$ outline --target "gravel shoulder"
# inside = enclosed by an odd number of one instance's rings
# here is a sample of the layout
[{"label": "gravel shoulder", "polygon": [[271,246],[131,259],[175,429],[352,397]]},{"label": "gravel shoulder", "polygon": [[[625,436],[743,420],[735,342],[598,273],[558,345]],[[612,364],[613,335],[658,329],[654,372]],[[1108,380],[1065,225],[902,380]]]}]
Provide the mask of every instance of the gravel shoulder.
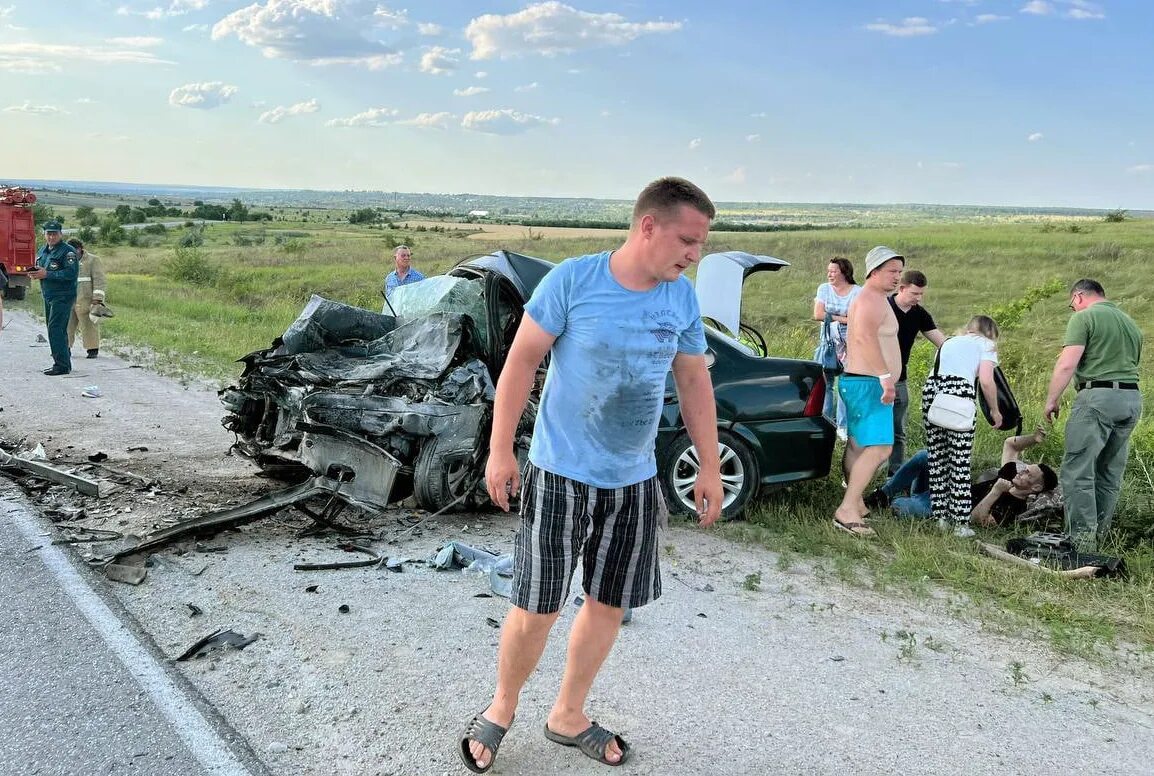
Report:
[{"label": "gravel shoulder", "polygon": [[[1154,757],[1154,690],[1150,656],[1120,654],[1107,666],[1058,656],[1037,642],[991,631],[952,610],[945,596],[909,600],[842,585],[805,563],[780,571],[770,551],[738,545],[697,529],[673,526],[663,539],[664,595],[626,625],[592,692],[589,709],[600,722],[626,736],[637,754],[620,772],[633,774],[824,773],[1046,774],[1083,771],[1148,772]],[[291,510],[196,543],[189,541],[157,553],[145,583],[132,588],[89,574],[93,586],[108,587],[165,654],[173,658],[205,634],[222,627],[262,637],[242,651],[228,650],[177,665],[276,774],[464,774],[455,752],[458,731],[488,700],[505,600],[487,596],[487,580],[422,564],[450,539],[510,552],[517,518],[498,514],[453,514],[413,524],[418,514],[400,508],[385,515],[347,518],[381,538],[375,547],[388,555],[412,558],[400,574],[380,568],[298,573],[294,562],[349,559],[333,536],[298,536],[310,520]],[[106,498],[84,498],[25,480],[25,491],[58,532],[75,523],[139,534],[207,510],[243,503],[275,487],[243,459],[227,454],[233,439],[219,424],[223,413],[212,390],[183,386],[112,356],[76,361],[77,371],[64,379],[42,376],[48,346],[36,344],[37,322],[16,312],[0,340],[5,364],[0,431],[5,446],[42,444],[49,457],[119,483]],[[540,731],[560,677],[572,607],[566,608],[499,756],[494,774],[603,773],[605,768],[545,740]],[[760,572],[760,590],[746,590],[744,579]],[[101,398],[81,398],[89,385],[100,386]],[[97,452],[109,456],[98,468],[86,460]]]}]

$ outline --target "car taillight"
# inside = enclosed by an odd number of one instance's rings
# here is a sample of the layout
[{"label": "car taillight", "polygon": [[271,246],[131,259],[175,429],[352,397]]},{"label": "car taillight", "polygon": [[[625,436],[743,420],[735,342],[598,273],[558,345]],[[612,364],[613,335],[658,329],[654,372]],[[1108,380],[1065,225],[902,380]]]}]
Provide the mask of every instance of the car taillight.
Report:
[{"label": "car taillight", "polygon": [[815,379],[813,387],[806,401],[803,412],[803,416],[808,417],[816,417],[821,415],[823,410],[825,399],[825,395],[827,388],[824,375],[820,375]]}]

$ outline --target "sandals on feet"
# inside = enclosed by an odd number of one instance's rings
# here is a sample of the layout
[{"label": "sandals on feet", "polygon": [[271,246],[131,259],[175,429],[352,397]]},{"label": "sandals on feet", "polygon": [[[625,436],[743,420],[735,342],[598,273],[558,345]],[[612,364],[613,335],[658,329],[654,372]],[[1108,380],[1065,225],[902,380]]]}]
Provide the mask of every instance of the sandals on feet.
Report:
[{"label": "sandals on feet", "polygon": [[858,537],[867,537],[875,535],[875,531],[868,525],[863,522],[850,522],[846,523],[834,518],[833,521],[834,526],[845,532]]},{"label": "sandals on feet", "polygon": [[[602,727],[593,721],[588,728],[574,736],[565,736],[552,732],[546,723],[544,727],[544,735],[549,740],[567,747],[577,747],[584,754],[594,760],[609,766],[619,766],[627,761],[631,753],[631,748],[621,737]],[[613,762],[606,759],[606,752],[609,744],[615,741],[621,752],[619,761]]]},{"label": "sandals on feet", "polygon": [[[509,729],[496,724],[483,717],[483,713],[478,713],[469,722],[460,737],[459,753],[464,764],[471,771],[475,773],[484,773],[491,769],[495,762],[500,744]],[[470,750],[470,741],[476,741],[488,749],[490,756],[489,763],[483,767],[478,765]]]}]

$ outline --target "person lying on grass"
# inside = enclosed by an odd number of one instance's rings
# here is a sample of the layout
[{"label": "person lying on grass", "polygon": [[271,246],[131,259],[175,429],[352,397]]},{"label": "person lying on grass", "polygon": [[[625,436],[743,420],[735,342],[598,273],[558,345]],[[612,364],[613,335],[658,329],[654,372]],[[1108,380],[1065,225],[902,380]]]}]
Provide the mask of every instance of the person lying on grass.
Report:
[{"label": "person lying on grass", "polygon": [[[1057,472],[1045,464],[1033,464],[1021,459],[1021,452],[1043,442],[1047,432],[1039,426],[1032,434],[1010,437],[1004,442],[1000,468],[983,471],[971,488],[972,506],[971,521],[980,526],[1004,525],[1014,522],[1027,510],[1032,500],[1040,494],[1054,490],[1058,484]],[[929,518],[932,514],[928,472],[928,453],[922,450],[905,463],[887,482],[864,498],[870,509],[889,506],[900,517]]]}]

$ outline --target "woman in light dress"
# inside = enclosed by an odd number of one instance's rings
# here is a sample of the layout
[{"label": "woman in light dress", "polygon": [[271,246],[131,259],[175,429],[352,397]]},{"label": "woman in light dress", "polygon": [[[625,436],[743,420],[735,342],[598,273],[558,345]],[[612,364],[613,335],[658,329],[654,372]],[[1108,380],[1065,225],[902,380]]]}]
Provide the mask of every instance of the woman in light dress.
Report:
[{"label": "woman in light dress", "polygon": [[[824,323],[827,315],[831,318],[830,334],[837,349],[840,361],[844,362],[848,311],[851,303],[862,288],[854,283],[853,265],[847,258],[835,257],[828,262],[826,274],[827,281],[819,286],[814,299],[813,319]],[[836,405],[836,420],[838,437],[844,441],[846,437],[846,424],[845,409],[837,395],[833,382],[833,373],[826,373],[826,393],[824,413],[827,417],[834,414]],[[819,344],[814,359],[820,361],[820,353],[825,345],[824,324],[819,334]]]}]

